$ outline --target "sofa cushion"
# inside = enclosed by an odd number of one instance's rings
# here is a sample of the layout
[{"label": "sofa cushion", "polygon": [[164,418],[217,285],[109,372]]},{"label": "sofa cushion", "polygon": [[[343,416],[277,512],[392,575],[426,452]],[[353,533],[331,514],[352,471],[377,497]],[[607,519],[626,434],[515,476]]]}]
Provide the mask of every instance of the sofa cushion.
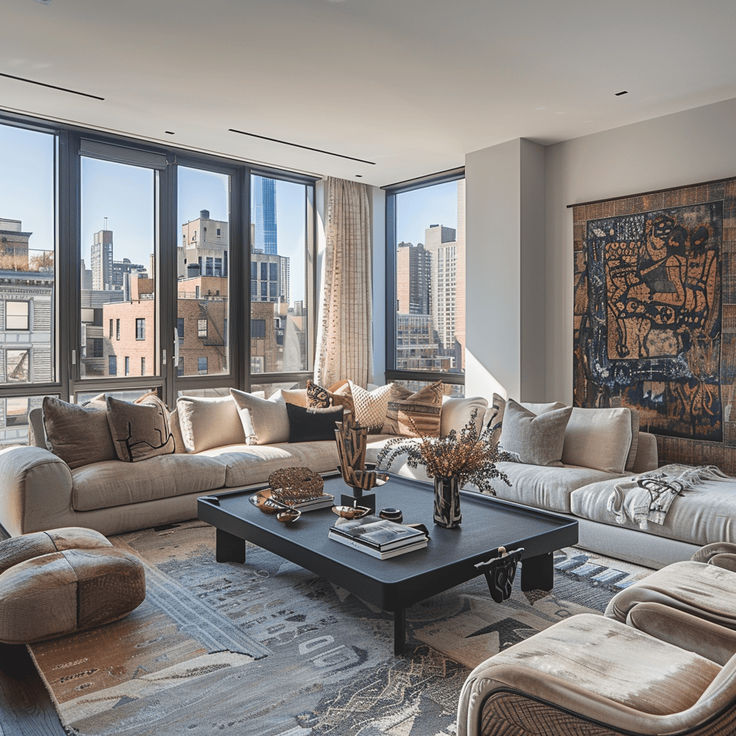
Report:
[{"label": "sofa cushion", "polygon": [[[736,516],[736,484],[707,481],[700,487],[687,491],[674,500],[663,524],[648,523],[647,532],[659,536],[699,545],[720,541],[736,542],[736,528],[733,521]],[[604,481],[590,484],[575,490],[570,498],[571,512],[579,517],[619,527],[612,513],[607,510],[607,503],[612,490],[612,483]],[[628,521],[620,526],[641,531],[636,523]]]},{"label": "sofa cushion", "polygon": [[444,385],[440,380],[424,386],[414,393],[407,395],[399,390],[392,389],[385,413],[382,432],[411,437],[423,436],[440,437],[442,404],[444,393]]},{"label": "sofa cushion", "polygon": [[314,441],[298,443],[280,443],[268,445],[233,445],[210,449],[199,455],[218,461],[226,468],[225,485],[232,488],[267,482],[270,474],[279,468],[305,466],[316,472],[336,471],[338,459],[335,441]]},{"label": "sofa cushion", "polygon": [[566,428],[572,409],[568,407],[545,412],[538,415],[522,406],[513,400],[508,400],[505,409],[500,442],[504,450],[517,455],[520,462],[544,466],[561,465],[562,455]]},{"label": "sofa cushion", "polygon": [[497,465],[509,478],[510,486],[500,480],[493,482],[497,497],[537,508],[564,513],[571,513],[571,495],[575,490],[593,482],[618,477],[617,475],[589,468],[568,465],[558,466],[545,466],[508,462],[502,462]]},{"label": "sofa cushion", "polygon": [[440,437],[446,437],[453,429],[459,433],[471,418],[473,411],[476,411],[475,424],[479,432],[482,430],[484,416],[489,402],[484,398],[479,396],[463,398],[445,396],[442,403],[440,419]]},{"label": "sofa cushion", "polygon": [[225,485],[226,466],[214,458],[191,454],[170,454],[155,457],[140,463],[129,463],[117,460],[97,463],[73,470],[72,508],[78,512],[120,506],[221,488]]},{"label": "sofa cushion", "polygon": [[[289,422],[286,403],[283,398],[281,391],[277,391],[270,399],[261,398],[232,388],[231,392],[240,420],[246,445],[265,445],[289,441]],[[209,447],[216,447],[238,443],[231,441],[218,443]]]},{"label": "sofa cushion", "polygon": [[161,455],[175,453],[175,440],[170,430],[168,409],[156,395],[149,395],[139,402],[133,403],[119,400],[111,396],[107,396],[107,418],[118,459],[127,462],[137,462]]},{"label": "sofa cushion", "polygon": [[573,407],[565,432],[562,459],[565,464],[583,466],[613,473],[621,473],[625,471],[632,442],[632,422],[631,413],[628,408],[589,408]]},{"label": "sofa cushion", "polygon": [[328,441],[333,440],[335,436],[336,424],[343,421],[343,407],[309,408],[293,405],[286,403],[289,425],[289,443],[299,443],[311,441]]},{"label": "sofa cushion", "polygon": [[50,450],[73,468],[116,458],[115,450],[109,428],[106,410],[88,409],[46,395],[43,399],[43,419],[46,436]]},{"label": "sofa cushion", "polygon": [[177,399],[177,409],[180,428],[185,447],[188,453],[194,453],[211,448],[244,441],[243,429],[236,404],[230,396],[211,398],[188,396],[182,396]]},{"label": "sofa cushion", "polygon": [[362,427],[367,428],[369,433],[380,433],[386,419],[390,400],[392,396],[394,384],[389,384],[370,390],[365,389],[351,381],[348,381],[350,402],[342,405],[354,412],[356,422]]}]

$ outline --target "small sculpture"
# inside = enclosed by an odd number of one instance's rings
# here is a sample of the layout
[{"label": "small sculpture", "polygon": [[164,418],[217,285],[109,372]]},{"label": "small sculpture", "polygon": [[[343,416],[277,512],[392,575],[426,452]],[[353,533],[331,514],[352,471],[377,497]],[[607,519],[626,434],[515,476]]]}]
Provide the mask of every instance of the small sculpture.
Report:
[{"label": "small sculpture", "polygon": [[302,466],[276,470],[269,476],[268,481],[274,499],[289,505],[316,498],[323,494],[324,482],[322,477],[307,467]]}]

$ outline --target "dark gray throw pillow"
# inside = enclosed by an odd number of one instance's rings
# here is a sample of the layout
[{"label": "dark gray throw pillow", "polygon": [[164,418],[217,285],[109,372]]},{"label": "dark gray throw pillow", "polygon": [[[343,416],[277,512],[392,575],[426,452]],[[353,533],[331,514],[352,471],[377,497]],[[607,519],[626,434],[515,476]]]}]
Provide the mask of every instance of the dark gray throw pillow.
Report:
[{"label": "dark gray throw pillow", "polygon": [[543,466],[557,466],[561,464],[566,429],[573,407],[566,407],[545,412],[537,415],[510,398],[506,403],[500,441],[503,450],[518,456],[519,462]]},{"label": "dark gray throw pillow", "polygon": [[48,449],[67,463],[71,469],[98,462],[117,459],[108,424],[106,411],[97,409],[87,409],[75,404],[71,404],[55,397],[45,396],[42,403],[43,422]]},{"label": "dark gray throw pillow", "polygon": [[287,403],[286,405],[289,422],[289,443],[325,440],[335,440],[336,423],[343,420],[343,408],[313,409],[302,407]]},{"label": "dark gray throw pillow", "polygon": [[134,404],[107,396],[107,418],[118,460],[129,462],[135,462],[166,454],[172,454],[175,450],[174,437],[170,430],[168,409],[156,395],[148,395]]}]

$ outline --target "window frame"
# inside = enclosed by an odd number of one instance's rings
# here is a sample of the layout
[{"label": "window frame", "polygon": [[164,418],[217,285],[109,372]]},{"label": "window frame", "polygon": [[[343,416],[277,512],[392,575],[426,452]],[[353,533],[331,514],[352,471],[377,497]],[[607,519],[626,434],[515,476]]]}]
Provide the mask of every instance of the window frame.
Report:
[{"label": "window frame", "polygon": [[[6,299],[4,304],[5,320],[5,332],[31,332],[31,299]],[[12,327],[8,327],[8,304],[12,304],[26,304],[26,315],[25,313],[26,326],[22,328]]]},{"label": "window frame", "polygon": [[[252,383],[304,383],[312,373],[316,343],[316,286],[318,277],[315,251],[317,220],[315,208],[316,184],[323,177],[254,163],[247,160],[204,153],[168,144],[157,143],[21,113],[0,111],[0,124],[52,135],[54,140],[55,246],[54,334],[52,364],[55,376],[53,381],[0,384],[0,398],[53,395],[72,402],[79,392],[158,389],[167,404],[174,405],[179,390],[232,386],[248,391]],[[81,338],[80,301],[81,159],[83,155],[142,166],[153,157],[159,161],[160,192],[157,207],[159,247],[159,273],[158,282],[157,347],[153,355],[160,368],[154,377],[114,376],[80,379]],[[179,377],[175,359],[176,301],[176,250],[181,234],[177,216],[176,187],[178,166],[231,174],[230,245],[226,272],[231,281],[231,306],[228,318],[230,361],[228,374]],[[307,285],[305,301],[309,308],[307,327],[308,366],[305,371],[250,374],[250,179],[251,175],[266,176],[305,185],[305,227]],[[68,285],[62,296],[58,284]],[[109,150],[117,152],[108,158]]]},{"label": "window frame", "polygon": [[396,329],[397,323],[396,300],[396,256],[397,240],[396,229],[397,207],[397,195],[453,181],[465,179],[465,167],[452,169],[382,187],[385,192],[385,347],[386,362],[385,371],[385,381],[409,381],[429,383],[439,381],[448,384],[465,385],[465,372],[457,373],[442,371],[405,370],[396,368]]}]

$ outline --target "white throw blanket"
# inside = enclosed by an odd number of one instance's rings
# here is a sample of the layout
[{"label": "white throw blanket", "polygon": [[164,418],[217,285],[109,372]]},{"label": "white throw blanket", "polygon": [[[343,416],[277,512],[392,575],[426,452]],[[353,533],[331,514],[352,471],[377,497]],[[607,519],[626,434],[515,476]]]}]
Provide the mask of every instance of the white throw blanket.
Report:
[{"label": "white throw blanket", "polygon": [[657,470],[626,478],[616,482],[607,503],[607,510],[614,514],[617,523],[635,522],[641,529],[646,529],[649,523],[664,524],[667,515],[675,499],[686,491],[701,487],[708,481],[736,481],[722,472],[715,466],[692,466],[676,464],[668,464]]}]

